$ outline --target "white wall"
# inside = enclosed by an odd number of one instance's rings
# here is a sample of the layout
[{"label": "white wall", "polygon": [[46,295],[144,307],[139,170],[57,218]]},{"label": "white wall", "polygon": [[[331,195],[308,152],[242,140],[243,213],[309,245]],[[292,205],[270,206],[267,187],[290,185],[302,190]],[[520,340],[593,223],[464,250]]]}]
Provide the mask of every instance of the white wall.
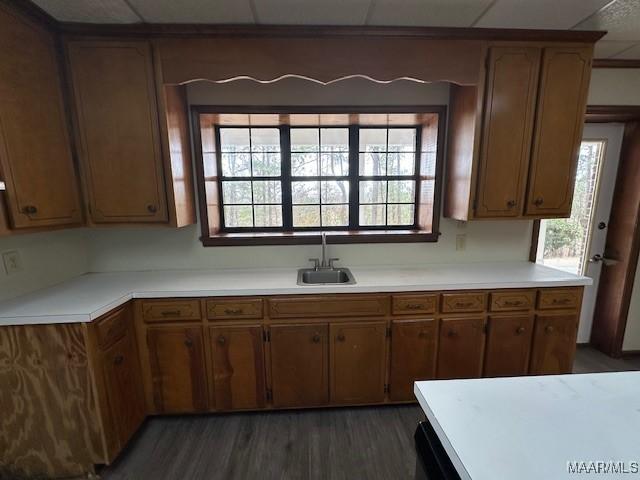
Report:
[{"label": "white wall", "polygon": [[16,250],[20,255],[22,266],[22,271],[11,275],[7,275],[0,259],[0,301],[20,295],[41,288],[55,284],[87,272],[89,267],[88,256],[88,243],[86,242],[84,229],[72,229],[53,232],[16,235],[0,239],[0,253]]}]

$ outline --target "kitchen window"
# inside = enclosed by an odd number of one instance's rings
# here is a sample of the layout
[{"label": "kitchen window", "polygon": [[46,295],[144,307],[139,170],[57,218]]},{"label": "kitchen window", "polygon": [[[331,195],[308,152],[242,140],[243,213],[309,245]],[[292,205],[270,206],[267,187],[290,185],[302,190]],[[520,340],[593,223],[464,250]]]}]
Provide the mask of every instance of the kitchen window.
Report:
[{"label": "kitchen window", "polygon": [[200,201],[203,244],[209,245],[276,244],[315,243],[320,232],[327,231],[333,243],[399,242],[436,241],[439,210],[440,177],[444,108],[432,107],[411,111],[367,111],[354,113],[343,111],[303,112],[277,111],[246,113],[226,107],[193,107]]}]

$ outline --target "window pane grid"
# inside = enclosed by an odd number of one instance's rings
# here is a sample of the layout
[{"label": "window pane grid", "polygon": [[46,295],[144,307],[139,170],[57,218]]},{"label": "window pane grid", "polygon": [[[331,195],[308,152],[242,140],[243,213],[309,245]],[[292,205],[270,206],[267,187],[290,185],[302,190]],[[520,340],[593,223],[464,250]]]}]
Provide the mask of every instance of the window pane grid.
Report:
[{"label": "window pane grid", "polygon": [[416,222],[415,215],[417,195],[418,174],[417,170],[418,136],[417,128],[397,127],[372,128],[360,128],[358,154],[359,227],[388,226],[399,226],[414,227]]},{"label": "window pane grid", "polygon": [[282,156],[280,146],[281,133],[279,128],[224,127],[219,128],[221,159],[221,178],[223,209],[222,208],[224,228],[232,229],[279,228],[283,227],[282,188]]},{"label": "window pane grid", "polygon": [[[220,131],[235,129],[243,131],[248,145],[234,145],[226,149],[222,140],[219,150],[220,190],[223,229],[228,231],[249,230],[273,230],[354,229],[415,228],[419,185],[435,181],[435,169],[420,177],[419,171],[425,154],[432,156],[435,162],[435,152],[419,151],[420,133],[418,127],[287,127],[234,127],[216,127]],[[314,195],[296,199],[296,184],[315,184]],[[363,191],[363,186],[378,184],[380,192],[369,192],[369,198]],[[260,130],[269,130],[277,132],[271,139]],[[229,183],[241,191],[226,193]],[[302,162],[296,170],[296,153]],[[351,129],[356,133],[351,142]],[[286,163],[286,176],[282,171]],[[224,168],[234,164],[234,169]]]}]

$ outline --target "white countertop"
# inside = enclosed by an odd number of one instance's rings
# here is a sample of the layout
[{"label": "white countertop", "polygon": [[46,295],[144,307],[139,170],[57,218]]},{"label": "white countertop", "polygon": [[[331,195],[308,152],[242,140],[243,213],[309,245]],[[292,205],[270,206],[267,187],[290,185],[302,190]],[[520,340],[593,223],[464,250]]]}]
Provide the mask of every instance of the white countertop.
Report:
[{"label": "white countertop", "polygon": [[133,298],[185,297],[338,293],[348,293],[512,288],[575,286],[592,284],[590,279],[528,262],[481,263],[442,265],[425,265],[413,267],[351,267],[357,283],[352,285],[297,286],[297,270],[292,268],[228,270],[152,271],[144,272],[92,273],[83,275],[58,285],[0,303],[0,325],[89,322]]},{"label": "white countertop", "polygon": [[640,372],[609,373],[459,380],[445,380],[416,382],[414,392],[428,419],[462,479],[483,480],[510,479],[527,480],[585,478],[639,478],[640,474],[578,474],[569,472],[567,462],[614,461],[626,462],[626,469],[632,469],[630,462],[640,462]]}]

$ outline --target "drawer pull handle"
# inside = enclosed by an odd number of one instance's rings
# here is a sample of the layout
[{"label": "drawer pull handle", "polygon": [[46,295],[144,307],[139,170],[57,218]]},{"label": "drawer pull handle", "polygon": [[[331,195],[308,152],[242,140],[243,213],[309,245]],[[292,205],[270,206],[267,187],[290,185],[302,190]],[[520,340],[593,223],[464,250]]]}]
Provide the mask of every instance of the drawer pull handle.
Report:
[{"label": "drawer pull handle", "polygon": [[319,343],[321,339],[321,338],[320,334],[316,333],[312,338],[313,343]]},{"label": "drawer pull handle", "polygon": [[28,214],[26,215],[36,214],[38,210],[36,209],[38,208],[32,205],[28,205],[23,207],[23,213]]},{"label": "drawer pull handle", "polygon": [[429,336],[429,333],[426,331],[420,331],[419,333],[419,337],[421,338],[425,338]]},{"label": "drawer pull handle", "polygon": [[473,306],[474,304],[474,302],[456,302],[455,305],[458,308],[468,308]]},{"label": "drawer pull handle", "polygon": [[426,307],[422,304],[418,303],[411,303],[413,304],[408,304],[404,307],[408,310],[418,310],[423,309]]},{"label": "drawer pull handle", "polygon": [[504,303],[505,306],[520,306],[524,304],[524,302],[522,301],[513,301],[505,300]]},{"label": "drawer pull handle", "polygon": [[554,298],[552,301],[552,303],[558,305],[562,305],[570,303],[570,299],[568,298],[564,298],[558,299],[560,298]]},{"label": "drawer pull handle", "polygon": [[337,340],[341,342],[345,341],[345,335],[341,333],[337,336]]},{"label": "drawer pull handle", "polygon": [[184,345],[188,348],[192,348],[194,344],[193,345],[193,340],[188,338],[184,341]]},{"label": "drawer pull handle", "polygon": [[239,315],[243,314],[243,309],[241,308],[234,309],[230,308],[228,308],[224,310],[224,313],[227,315]]},{"label": "drawer pull handle", "polygon": [[169,311],[162,311],[161,314],[163,317],[174,316],[179,316],[181,315],[181,311],[177,310],[171,310]]},{"label": "drawer pull handle", "polygon": [[218,344],[223,345],[226,343],[226,338],[222,335],[220,335],[217,340]]},{"label": "drawer pull handle", "polygon": [[537,197],[533,202],[534,205],[539,207],[540,206],[542,205],[544,201],[542,197]]},{"label": "drawer pull handle", "polygon": [[123,363],[124,359],[123,355],[117,355],[114,359],[114,363],[115,365],[119,365]]},{"label": "drawer pull handle", "polygon": [[525,328],[521,326],[516,329],[516,334],[520,335],[521,334],[525,332]]},{"label": "drawer pull handle", "polygon": [[548,333],[553,333],[554,331],[554,327],[550,325],[547,325],[545,328],[545,332]]}]

